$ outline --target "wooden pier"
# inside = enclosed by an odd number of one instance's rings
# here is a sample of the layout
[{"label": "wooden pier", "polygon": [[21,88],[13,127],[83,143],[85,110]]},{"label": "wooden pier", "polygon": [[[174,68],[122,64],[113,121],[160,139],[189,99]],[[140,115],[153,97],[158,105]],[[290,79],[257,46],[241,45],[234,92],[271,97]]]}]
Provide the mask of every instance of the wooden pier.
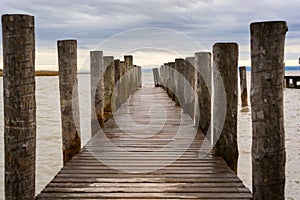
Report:
[{"label": "wooden pier", "polygon": [[[115,145],[129,152],[139,153],[161,151],[157,156],[151,156],[146,157],[137,155],[126,158],[124,152],[119,152],[101,140],[99,133],[89,141],[79,154],[74,156],[36,198],[41,199],[152,199],[251,199],[251,194],[234,172],[229,168],[221,157],[208,156],[200,159],[198,154],[204,137],[199,131],[194,139],[193,133],[193,122],[189,115],[183,113],[181,108],[175,105],[162,88],[141,88],[134,93],[131,99],[120,108],[116,116],[105,123],[104,133]],[[144,126],[151,123],[151,127],[163,126],[159,132],[151,136],[148,129],[136,131],[136,127],[126,126],[127,133],[122,131],[113,119],[117,119],[119,123],[128,124],[130,116],[140,125]],[[186,151],[183,144],[174,151],[163,149],[166,145],[175,140],[182,144],[191,138],[193,140]],[[115,157],[105,157],[99,158],[93,151],[111,151],[115,153]],[[163,164],[172,158],[168,154],[177,154],[181,156],[163,168]],[[181,125],[187,128],[183,129],[192,131],[181,133],[182,137],[175,137]],[[163,105],[164,113],[161,109],[149,111],[152,105]],[[111,162],[114,168],[106,165],[102,162],[107,163]],[[150,116],[157,119],[151,121]],[[159,123],[165,119],[165,124]]]}]

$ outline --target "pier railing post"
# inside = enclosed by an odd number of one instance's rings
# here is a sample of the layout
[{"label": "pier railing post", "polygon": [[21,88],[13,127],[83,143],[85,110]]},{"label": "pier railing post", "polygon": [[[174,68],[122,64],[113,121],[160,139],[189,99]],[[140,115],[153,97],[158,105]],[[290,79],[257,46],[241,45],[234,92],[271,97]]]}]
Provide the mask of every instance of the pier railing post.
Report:
[{"label": "pier railing post", "polygon": [[5,199],[9,200],[18,199],[34,199],[35,193],[35,171],[36,149],[36,111],[35,88],[35,38],[34,17],[27,15],[2,15],[3,59],[3,87],[4,109],[4,135],[5,157]]},{"label": "pier railing post", "polygon": [[126,82],[128,91],[126,99],[127,100],[134,91],[133,86],[134,81],[133,78],[134,78],[133,75],[132,71],[133,65],[133,56],[131,55],[125,55],[124,58],[124,62],[126,70],[126,77],[127,81]]},{"label": "pier railing post", "polygon": [[284,66],[284,56],[285,36],[288,29],[285,21],[278,21],[276,22],[266,22],[252,23],[250,27],[251,33],[251,59],[252,63],[251,76],[251,103],[252,125],[252,175],[253,199],[285,199],[284,191],[285,189],[285,164],[286,160],[285,143],[284,117],[283,104]]},{"label": "pier railing post", "polygon": [[103,76],[104,84],[104,121],[107,121],[111,116],[112,118],[112,98],[113,90],[115,85],[115,81],[114,72],[115,74],[114,65],[114,57],[112,56],[104,56],[103,59],[103,67],[104,73],[103,71],[104,77]]},{"label": "pier railing post", "polygon": [[184,59],[180,58],[176,58],[175,61],[175,69],[177,70],[176,74],[175,78],[176,76],[176,99],[175,101],[176,105],[181,106],[182,109],[184,106],[184,93],[183,76],[185,66],[185,62]]},{"label": "pier railing post", "polygon": [[113,111],[116,111],[121,105],[121,90],[120,92],[121,86],[120,82],[121,72],[120,65],[120,61],[121,60],[118,59],[114,60],[114,70],[115,86],[114,90],[117,90],[115,91],[114,91],[116,96],[114,98],[114,106],[113,104],[114,108]]},{"label": "pier railing post", "polygon": [[78,91],[77,68],[77,40],[63,40],[57,42],[58,52],[59,76],[60,101],[61,107],[62,132],[63,150],[63,163],[66,164],[73,156],[79,152],[81,148],[80,129],[79,101],[78,96]]},{"label": "pier railing post", "polygon": [[246,107],[248,106],[248,102],[247,87],[247,80],[246,67],[244,66],[240,67],[239,68],[240,83],[241,97],[241,104],[242,108]]},{"label": "pier railing post", "polygon": [[93,137],[97,132],[99,128],[104,126],[104,116],[103,101],[104,97],[103,90],[104,85],[103,84],[103,52],[101,51],[91,51],[90,54],[90,60],[91,82],[91,132]]},{"label": "pier railing post", "polygon": [[171,79],[170,81],[171,97],[174,102],[176,98],[175,95],[175,91],[176,87],[175,80],[176,82],[175,75],[176,74],[175,67],[175,62],[169,62],[168,65],[169,63],[170,71],[170,75]]},{"label": "pier railing post", "polygon": [[194,121],[194,113],[195,95],[195,91],[194,93],[195,87],[195,58],[193,57],[187,57],[185,60],[185,77],[187,80],[189,84],[190,85],[185,85],[185,90],[184,88],[185,94],[184,93],[186,105],[185,107],[185,110],[191,117]]},{"label": "pier railing post", "polygon": [[[238,77],[237,73],[238,67],[238,45],[235,43],[216,43],[213,47],[213,64],[214,70],[218,71],[222,77],[225,90],[226,94],[226,103],[227,101],[225,120],[221,133],[215,146],[215,155],[222,156],[232,170],[233,169],[237,174],[238,151],[237,136],[237,108],[238,100],[237,96],[238,92]],[[219,115],[218,110],[222,110],[224,108],[218,108],[219,105],[214,100],[214,114]],[[214,98],[219,98],[218,93],[219,88],[215,87],[214,92]]]},{"label": "pier railing post", "polygon": [[120,69],[120,81],[119,85],[120,91],[119,89],[120,93],[120,97],[121,103],[122,104],[126,101],[127,93],[127,89],[128,87],[126,83],[127,80],[126,75],[126,68],[125,63],[124,61],[120,61],[119,67]]},{"label": "pier railing post", "polygon": [[[210,91],[212,91],[212,76],[211,57],[211,53],[209,52],[196,52],[195,55],[195,62],[196,72],[195,76],[196,82],[196,91],[198,99],[198,103],[199,107],[199,113],[195,113],[195,120],[199,120],[199,127],[203,134],[207,134],[208,129],[211,122],[211,96]],[[209,134],[206,136],[210,137]]]},{"label": "pier railing post", "polygon": [[142,70],[141,66],[138,66],[138,88],[142,88]]},{"label": "pier railing post", "polygon": [[159,86],[159,75],[158,68],[154,68],[152,69],[153,73],[154,81],[154,86],[157,87]]}]

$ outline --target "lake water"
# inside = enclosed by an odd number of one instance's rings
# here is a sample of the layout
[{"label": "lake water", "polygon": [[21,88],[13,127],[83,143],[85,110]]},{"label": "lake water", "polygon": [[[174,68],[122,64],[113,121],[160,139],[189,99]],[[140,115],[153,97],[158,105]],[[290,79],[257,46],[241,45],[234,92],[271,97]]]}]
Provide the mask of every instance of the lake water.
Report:
[{"label": "lake water", "polygon": [[[60,169],[62,166],[62,152],[60,112],[59,96],[58,77],[36,77],[37,123],[37,150],[36,183],[36,193],[38,194]],[[292,89],[284,89],[285,98],[284,102],[285,108],[285,120],[286,142],[287,157],[286,174],[286,199],[299,199],[300,193],[300,139],[300,90]],[[240,153],[238,175],[243,181],[245,185],[251,189],[251,113],[238,112],[238,135],[239,149]],[[79,74],[79,86],[81,129],[82,144],[86,143],[90,137],[90,113],[90,85],[89,74]],[[3,98],[0,98],[0,189],[0,199],[4,199],[4,154],[3,131]],[[152,73],[143,73],[143,87],[153,87]],[[0,77],[0,93],[3,94],[3,81]],[[294,72],[288,71],[288,75],[293,74],[300,75],[298,71]],[[250,88],[250,75],[248,72],[248,89]]]}]

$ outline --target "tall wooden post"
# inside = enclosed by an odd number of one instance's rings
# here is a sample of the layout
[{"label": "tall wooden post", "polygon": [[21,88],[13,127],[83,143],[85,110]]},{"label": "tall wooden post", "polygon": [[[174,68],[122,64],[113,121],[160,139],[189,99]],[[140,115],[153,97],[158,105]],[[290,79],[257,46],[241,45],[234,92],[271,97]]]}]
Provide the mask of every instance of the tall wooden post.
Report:
[{"label": "tall wooden post", "polygon": [[78,91],[77,68],[77,40],[63,40],[57,42],[58,52],[59,76],[60,101],[61,107],[62,134],[63,152],[63,163],[66,164],[73,156],[79,152],[81,148],[80,129],[79,101],[78,96]]},{"label": "tall wooden post", "polygon": [[251,59],[252,63],[251,78],[251,103],[252,125],[253,134],[252,135],[252,175],[253,199],[285,199],[284,191],[285,187],[285,164],[286,160],[285,143],[284,117],[283,104],[284,66],[284,54],[285,36],[288,29],[285,21],[278,21],[276,22],[266,22],[252,23],[250,27],[251,31]]},{"label": "tall wooden post", "polygon": [[114,61],[114,70],[115,86],[114,90],[117,90],[113,92],[115,93],[114,101],[115,99],[114,104],[115,108],[112,110],[115,111],[121,106],[121,98],[120,91],[121,93],[120,89],[121,85],[120,82],[121,72],[120,65],[120,61],[121,60],[117,59],[115,60]]},{"label": "tall wooden post", "polygon": [[164,75],[163,71],[164,65],[161,65],[160,69],[159,67],[159,76],[160,74],[158,81],[158,86],[163,88],[164,90],[164,84],[163,86],[164,79]]},{"label": "tall wooden post", "polygon": [[35,176],[36,144],[36,111],[35,88],[35,40],[34,17],[27,15],[2,15],[2,31],[3,53],[3,87],[4,109],[4,134],[5,156],[5,199],[9,200],[20,199],[34,199],[35,193]]},{"label": "tall wooden post", "polygon": [[171,79],[170,81],[171,89],[170,87],[171,91],[171,95],[172,95],[171,97],[174,102],[176,98],[175,95],[175,90],[176,88],[175,79],[176,81],[175,76],[176,73],[175,68],[175,62],[169,62],[168,65],[169,63],[170,71],[170,75]]},{"label": "tall wooden post", "polygon": [[103,90],[104,85],[103,84],[103,52],[101,51],[91,51],[90,54],[90,60],[91,82],[91,132],[93,137],[101,127],[104,127],[104,116],[103,101],[104,97]]},{"label": "tall wooden post", "polygon": [[138,87],[141,88],[142,88],[142,70],[141,66],[138,66]]},{"label": "tall wooden post", "polygon": [[128,87],[126,83],[127,78],[126,77],[126,68],[125,63],[124,61],[120,61],[119,65],[120,71],[120,80],[119,87],[121,104],[123,104],[127,99],[127,87]]},{"label": "tall wooden post", "polygon": [[[237,75],[238,65],[238,45],[235,43],[216,43],[213,47],[213,65],[215,69],[220,73],[225,88],[227,105],[226,108],[226,116],[223,128],[216,144],[215,149],[215,155],[222,156],[232,170],[233,169],[237,173],[238,150],[237,139],[237,110],[238,100],[237,96],[238,92],[238,79]],[[217,111],[224,109],[218,107],[217,101],[214,101],[214,114],[221,114]],[[219,92],[217,87],[214,94],[214,98],[219,98],[218,94]]]},{"label": "tall wooden post", "polygon": [[112,101],[111,103],[113,91],[115,85],[115,81],[114,74],[115,73],[114,68],[114,57],[112,56],[104,56],[103,58],[103,62],[104,78],[103,76],[104,84],[104,121],[107,121],[111,116],[112,118]]},{"label": "tall wooden post", "polygon": [[212,80],[211,59],[211,53],[209,52],[196,52],[195,55],[195,62],[196,72],[195,77],[196,81],[196,91],[198,98],[199,111],[196,111],[200,113],[195,113],[195,120],[199,122],[199,128],[205,135],[206,133],[208,138],[211,135],[207,134],[211,121],[211,96],[210,91],[212,91]]},{"label": "tall wooden post", "polygon": [[189,84],[185,85],[185,90],[184,88],[185,93],[184,95],[186,104],[185,109],[186,112],[190,115],[193,120],[194,118],[194,113],[195,95],[195,91],[194,93],[195,87],[195,57],[189,57],[185,58],[185,77],[187,80]]},{"label": "tall wooden post", "polygon": [[176,105],[181,106],[182,109],[184,106],[184,93],[183,76],[185,66],[185,62],[184,59],[180,58],[176,58],[178,59],[175,59],[175,68],[177,71],[175,78],[176,76],[176,97],[177,97],[175,101]]},{"label": "tall wooden post", "polygon": [[167,79],[166,87],[167,89],[167,93],[170,98],[172,98],[172,93],[171,78],[172,78],[171,75],[171,68],[170,63],[166,63],[166,73],[168,78]]},{"label": "tall wooden post", "polygon": [[[248,106],[248,102],[247,87],[247,82],[246,67],[244,66],[240,67],[239,68],[240,82],[241,98],[241,102],[242,108],[246,107]],[[245,109],[244,111],[246,111]]]},{"label": "tall wooden post", "polygon": [[125,77],[127,77],[128,91],[128,95],[126,99],[129,98],[130,95],[134,92],[133,85],[134,80],[132,79],[134,78],[133,75],[132,71],[133,65],[133,56],[131,55],[125,55],[124,58],[124,63],[126,68],[126,72],[129,74]]},{"label": "tall wooden post", "polygon": [[157,87],[159,86],[159,75],[158,68],[154,68],[152,69],[153,73],[154,81],[154,86]]}]

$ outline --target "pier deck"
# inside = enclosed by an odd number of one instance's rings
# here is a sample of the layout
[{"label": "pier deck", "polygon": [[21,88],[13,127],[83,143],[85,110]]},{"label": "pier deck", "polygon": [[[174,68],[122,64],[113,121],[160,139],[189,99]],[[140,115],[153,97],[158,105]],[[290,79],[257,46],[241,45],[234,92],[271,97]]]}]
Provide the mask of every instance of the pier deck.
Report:
[{"label": "pier deck", "polygon": [[[251,199],[251,193],[233,171],[229,168],[221,157],[215,157],[210,154],[205,157],[199,157],[199,151],[204,137],[202,133],[196,133],[191,118],[182,112],[166,94],[161,88],[141,88],[135,92],[131,99],[118,110],[113,119],[105,123],[104,133],[99,133],[89,141],[79,154],[69,161],[37,197],[37,199],[232,199]],[[131,117],[135,122],[130,121]]]}]

